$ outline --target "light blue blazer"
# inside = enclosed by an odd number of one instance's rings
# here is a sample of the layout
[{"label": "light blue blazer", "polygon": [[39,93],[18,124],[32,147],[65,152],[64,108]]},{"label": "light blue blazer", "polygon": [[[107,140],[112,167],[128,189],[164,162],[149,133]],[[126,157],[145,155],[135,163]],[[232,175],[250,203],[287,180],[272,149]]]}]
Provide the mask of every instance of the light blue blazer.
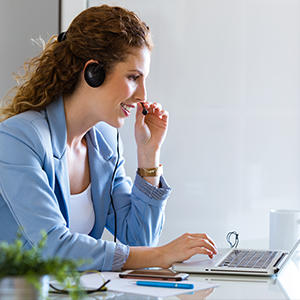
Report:
[{"label": "light blue blazer", "polygon": [[[41,239],[41,229],[47,230],[47,245],[44,252],[45,256],[58,256],[66,258],[76,259],[83,258],[90,259],[91,263],[82,267],[84,269],[111,270],[116,252],[116,243],[100,239],[105,226],[110,232],[114,233],[114,215],[109,194],[111,181],[117,158],[116,129],[102,122],[93,127],[87,134],[88,153],[90,166],[92,197],[95,211],[95,224],[90,234],[71,234],[68,228],[69,224],[70,194],[66,147],[66,125],[63,101],[61,96],[40,112],[31,111],[25,112],[10,118],[0,124],[0,240],[11,242],[16,238],[17,231],[21,229],[25,247],[29,248]],[[117,238],[124,244],[134,246],[144,245],[149,246],[156,245],[164,223],[164,210],[167,199],[171,191],[162,177],[162,188],[157,188],[149,184],[137,175],[133,184],[125,174],[124,167],[124,160],[122,150],[113,187],[113,197],[117,215]]]}]

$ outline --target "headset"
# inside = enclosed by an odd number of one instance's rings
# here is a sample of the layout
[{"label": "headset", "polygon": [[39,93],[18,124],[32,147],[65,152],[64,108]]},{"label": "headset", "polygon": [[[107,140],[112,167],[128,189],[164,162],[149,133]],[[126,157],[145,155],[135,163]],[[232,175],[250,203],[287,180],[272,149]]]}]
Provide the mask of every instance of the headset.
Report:
[{"label": "headset", "polygon": [[[103,65],[95,62],[96,63],[91,63],[87,65],[85,70],[84,75],[85,80],[90,87],[96,88],[102,85],[105,79],[106,75]],[[119,132],[117,129],[117,159],[113,173],[111,181],[110,189],[110,193],[111,203],[114,213],[115,228],[114,233],[114,242],[118,241],[117,240],[117,215],[114,203],[112,194],[113,190],[113,185],[119,161],[120,156],[119,149]],[[145,116],[148,112],[142,102],[140,102],[143,108],[142,114]]]},{"label": "headset", "polygon": [[[95,62],[87,65],[85,70],[84,75],[85,80],[90,87],[96,88],[102,85],[105,79],[106,75],[105,71],[103,67],[103,64],[100,64]],[[111,203],[114,213],[115,228],[114,233],[114,242],[117,242],[117,215],[113,199],[113,184],[115,177],[119,161],[120,156],[119,149],[119,132],[117,129],[117,159],[113,173],[111,181],[110,189],[110,193]],[[142,102],[140,102],[143,108],[142,115],[146,115],[148,112]]]},{"label": "headset", "polygon": [[95,62],[92,63],[88,64],[85,69],[84,76],[85,80],[90,87],[96,88],[102,85],[105,79],[106,75],[105,71],[102,64]]},{"label": "headset", "polygon": [[[87,65],[85,69],[84,76],[85,80],[90,87],[96,88],[102,85],[105,80],[106,75],[105,71],[103,67],[104,65],[97,62],[92,62]],[[115,228],[114,233],[114,242],[118,241],[117,240],[117,221],[116,210],[113,199],[113,185],[120,157],[119,144],[119,132],[117,129],[117,159],[111,180],[110,190],[109,195],[110,193],[111,203],[114,213]],[[62,32],[58,37],[58,42],[62,42],[66,39],[67,33],[68,32]],[[143,103],[141,102],[140,102],[143,108],[142,115],[146,116],[148,112]]]}]

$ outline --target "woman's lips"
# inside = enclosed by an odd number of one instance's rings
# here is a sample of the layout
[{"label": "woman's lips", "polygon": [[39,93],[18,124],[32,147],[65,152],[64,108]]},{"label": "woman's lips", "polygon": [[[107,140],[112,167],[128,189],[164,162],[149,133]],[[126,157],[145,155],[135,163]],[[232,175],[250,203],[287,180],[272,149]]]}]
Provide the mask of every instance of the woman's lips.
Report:
[{"label": "woman's lips", "polygon": [[129,116],[132,108],[134,108],[134,107],[133,105],[129,105],[122,103],[121,102],[121,107],[123,111],[124,111],[127,116]]}]

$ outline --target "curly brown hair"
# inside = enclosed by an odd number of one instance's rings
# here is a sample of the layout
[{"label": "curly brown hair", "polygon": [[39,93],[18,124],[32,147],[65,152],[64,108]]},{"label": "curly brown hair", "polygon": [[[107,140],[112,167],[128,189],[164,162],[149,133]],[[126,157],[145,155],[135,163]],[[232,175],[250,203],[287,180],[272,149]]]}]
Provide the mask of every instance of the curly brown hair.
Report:
[{"label": "curly brown hair", "polygon": [[84,67],[86,62],[92,59],[104,65],[104,69],[106,73],[111,71],[117,62],[124,61],[133,48],[146,47],[152,51],[153,45],[149,27],[133,12],[123,8],[115,6],[102,5],[89,8],[80,13],[71,23],[66,33],[66,38],[59,43],[56,36],[51,37],[41,54],[31,60],[24,63],[23,67],[24,71],[24,75],[13,74],[18,83],[3,100],[3,105],[0,111],[1,121],[28,110],[42,110],[54,99],[61,94],[69,94],[73,92],[75,88],[80,74]]}]

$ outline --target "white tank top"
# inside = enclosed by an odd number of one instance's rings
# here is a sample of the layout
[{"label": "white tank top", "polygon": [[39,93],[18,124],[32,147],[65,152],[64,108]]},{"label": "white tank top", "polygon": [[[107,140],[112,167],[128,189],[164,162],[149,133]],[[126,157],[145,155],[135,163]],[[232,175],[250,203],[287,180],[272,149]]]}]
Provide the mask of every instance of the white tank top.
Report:
[{"label": "white tank top", "polygon": [[95,222],[95,215],[94,210],[91,193],[91,183],[81,194],[70,195],[70,229],[71,233],[78,233],[89,234],[93,227]]}]

